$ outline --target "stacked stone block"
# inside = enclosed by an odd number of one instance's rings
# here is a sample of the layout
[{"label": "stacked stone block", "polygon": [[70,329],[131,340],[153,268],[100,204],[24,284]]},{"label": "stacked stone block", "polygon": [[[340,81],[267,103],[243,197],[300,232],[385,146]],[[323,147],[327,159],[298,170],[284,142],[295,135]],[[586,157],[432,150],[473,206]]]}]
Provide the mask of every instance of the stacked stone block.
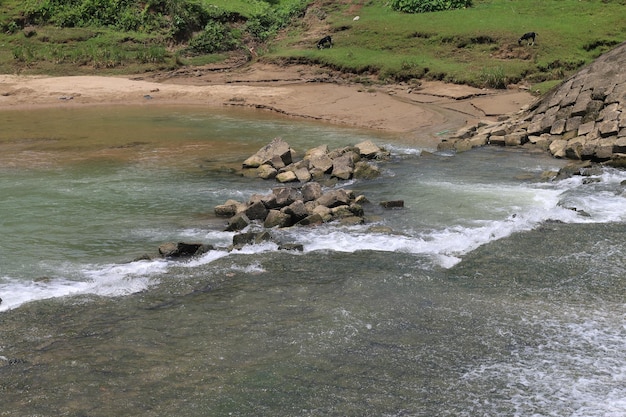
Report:
[{"label": "stacked stone block", "polygon": [[626,43],[623,43],[565,81],[558,87],[535,103],[528,109],[520,112],[505,120],[493,123],[485,123],[460,131],[456,135],[441,142],[438,149],[460,151],[487,144],[506,146],[534,145],[544,148],[557,158],[566,158],[606,163],[624,167],[626,160]]}]

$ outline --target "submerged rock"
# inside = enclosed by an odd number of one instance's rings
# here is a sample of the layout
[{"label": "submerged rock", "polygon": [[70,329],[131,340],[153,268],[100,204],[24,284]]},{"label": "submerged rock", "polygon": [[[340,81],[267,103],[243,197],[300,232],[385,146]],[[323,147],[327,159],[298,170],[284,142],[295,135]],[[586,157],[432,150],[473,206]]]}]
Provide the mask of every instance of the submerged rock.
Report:
[{"label": "submerged rock", "polygon": [[402,200],[394,200],[390,201],[383,201],[379,204],[384,208],[388,209],[397,208],[403,208],[404,206],[404,201]]}]

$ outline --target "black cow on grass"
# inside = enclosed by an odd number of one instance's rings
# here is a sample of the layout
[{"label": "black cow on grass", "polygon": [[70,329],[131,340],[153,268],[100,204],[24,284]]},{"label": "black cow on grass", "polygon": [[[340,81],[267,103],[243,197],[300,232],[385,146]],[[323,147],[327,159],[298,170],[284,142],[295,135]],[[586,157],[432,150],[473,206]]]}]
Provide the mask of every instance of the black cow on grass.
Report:
[{"label": "black cow on grass", "polygon": [[527,41],[528,46],[529,45],[534,45],[537,34],[536,32],[528,32],[524,34],[519,38],[518,43],[520,46],[523,41]]},{"label": "black cow on grass", "polygon": [[317,48],[319,49],[323,49],[327,47],[330,48],[332,48],[333,44],[331,36],[328,35],[321,39],[317,42]]}]

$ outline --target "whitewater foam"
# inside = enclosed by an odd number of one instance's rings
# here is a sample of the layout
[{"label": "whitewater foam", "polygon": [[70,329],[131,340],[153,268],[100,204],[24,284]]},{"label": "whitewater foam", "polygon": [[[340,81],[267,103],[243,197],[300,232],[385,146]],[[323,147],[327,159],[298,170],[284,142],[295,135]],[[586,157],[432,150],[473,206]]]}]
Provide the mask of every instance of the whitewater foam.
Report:
[{"label": "whitewater foam", "polygon": [[89,294],[112,297],[130,294],[144,290],[156,282],[154,277],[167,270],[167,262],[163,260],[155,261],[139,261],[123,264],[112,264],[100,266],[88,265],[79,270],[74,272],[67,270],[56,272],[72,275],[72,279],[61,277],[51,278],[35,281],[6,277],[0,280],[0,290],[3,300],[0,306],[0,311],[10,310],[28,302],[46,299]]},{"label": "whitewater foam", "polygon": [[[621,184],[626,178],[626,173],[617,170],[607,169],[592,177],[575,176],[561,181],[534,183],[483,183],[467,182],[462,178],[455,182],[435,177],[416,179],[415,189],[407,197],[405,209],[397,213],[389,212],[380,223],[394,231],[387,233],[370,230],[372,224],[344,228],[334,224],[311,228],[297,228],[271,231],[280,241],[303,244],[304,254],[316,251],[354,252],[359,251],[399,252],[418,255],[419,260],[428,259],[430,263],[424,266],[451,268],[460,262],[464,255],[487,243],[535,228],[547,221],[557,221],[565,223],[622,222],[626,220],[626,194]],[[43,274],[53,278],[39,282],[32,282],[16,276],[13,270],[0,279],[1,312],[33,300],[81,294],[95,294],[105,296],[117,296],[141,291],[158,282],[158,277],[169,269],[171,264],[162,260],[102,265],[76,265],[68,269],[52,267],[42,269]],[[278,250],[278,245],[271,241],[256,245],[251,245],[229,252],[225,249],[210,251],[202,256],[177,265],[192,268],[208,264],[226,256],[260,254]],[[196,228],[177,231],[174,239],[200,241],[224,249],[231,244],[234,233]],[[172,230],[140,228],[129,233],[134,238],[171,240]],[[354,186],[354,181],[340,186]]]},{"label": "whitewater foam", "polygon": [[[262,253],[277,250],[277,245],[271,241],[256,245],[249,245],[237,250],[230,251],[224,250],[211,250],[201,256],[183,261],[169,261],[164,259],[150,260],[142,260],[123,264],[89,265],[72,272],[69,268],[63,268],[63,273],[73,278],[48,278],[38,281],[31,281],[7,277],[0,279],[0,292],[2,299],[0,306],[0,312],[10,310],[28,302],[47,299],[90,294],[108,297],[113,297],[127,295],[139,292],[159,283],[159,277],[166,273],[174,266],[178,268],[193,268],[209,264],[219,259],[233,255]],[[259,273],[260,264],[253,264],[241,269],[249,273]],[[219,233],[220,238],[224,237]]]}]

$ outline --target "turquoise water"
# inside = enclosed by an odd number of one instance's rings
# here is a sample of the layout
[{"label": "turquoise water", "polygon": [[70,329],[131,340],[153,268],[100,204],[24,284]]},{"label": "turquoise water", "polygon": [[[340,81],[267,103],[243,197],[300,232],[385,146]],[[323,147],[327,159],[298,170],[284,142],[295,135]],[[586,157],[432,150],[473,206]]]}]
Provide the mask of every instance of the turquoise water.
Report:
[{"label": "turquoise water", "polygon": [[[625,218],[624,172],[606,169],[592,176],[549,182],[539,180],[544,171],[558,169],[564,162],[516,150],[487,148],[456,155],[436,154],[419,135],[393,136],[270,117],[262,113],[211,112],[195,108],[154,109],[129,107],[0,113],[0,182],[0,415],[210,416],[620,416],[626,413],[625,369],[626,355],[624,244]],[[378,180],[341,184],[369,197],[367,225],[350,227],[332,226],[271,231],[278,240],[303,244],[304,252],[283,252],[272,242],[227,252],[232,236],[212,213],[215,205],[269,191],[275,184],[239,176],[234,171],[244,159],[278,135],[300,151],[325,143],[332,148],[369,139],[393,151]],[[201,241],[219,248],[189,262],[132,261],[168,241]],[[404,199],[404,210],[383,211],[376,202],[388,199]]]}]

